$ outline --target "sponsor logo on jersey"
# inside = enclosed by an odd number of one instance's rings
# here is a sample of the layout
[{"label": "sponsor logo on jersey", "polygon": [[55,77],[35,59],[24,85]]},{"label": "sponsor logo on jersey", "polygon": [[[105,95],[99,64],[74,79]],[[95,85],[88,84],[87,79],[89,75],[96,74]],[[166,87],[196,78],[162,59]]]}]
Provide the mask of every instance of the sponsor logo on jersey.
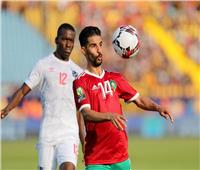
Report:
[{"label": "sponsor logo on jersey", "polygon": [[92,90],[96,90],[100,88],[95,85],[93,85]]},{"label": "sponsor logo on jersey", "polygon": [[78,73],[76,71],[72,70],[72,75],[75,79],[78,75]]},{"label": "sponsor logo on jersey", "polygon": [[116,82],[114,80],[110,80],[110,83],[111,87],[113,90],[114,92],[116,90],[117,86]]},{"label": "sponsor logo on jersey", "polygon": [[49,72],[51,72],[55,71],[55,68],[54,67],[50,67],[48,68]]},{"label": "sponsor logo on jersey", "polygon": [[85,96],[84,91],[81,87],[78,87],[76,90],[76,92],[78,97],[78,101],[79,103],[86,98],[86,94]]}]

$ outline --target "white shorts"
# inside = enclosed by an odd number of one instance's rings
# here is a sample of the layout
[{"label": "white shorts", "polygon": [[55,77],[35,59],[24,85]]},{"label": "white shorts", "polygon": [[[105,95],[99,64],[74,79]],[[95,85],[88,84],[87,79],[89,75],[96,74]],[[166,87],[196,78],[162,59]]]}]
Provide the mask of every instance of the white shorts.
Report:
[{"label": "white shorts", "polygon": [[79,141],[74,139],[74,140],[71,139],[69,140],[70,139],[62,141],[61,142],[54,145],[43,143],[37,144],[38,156],[38,163],[39,169],[48,170],[56,170],[57,164],[59,167],[62,163],[66,162],[70,162],[74,164],[76,167],[78,154],[78,149]]}]

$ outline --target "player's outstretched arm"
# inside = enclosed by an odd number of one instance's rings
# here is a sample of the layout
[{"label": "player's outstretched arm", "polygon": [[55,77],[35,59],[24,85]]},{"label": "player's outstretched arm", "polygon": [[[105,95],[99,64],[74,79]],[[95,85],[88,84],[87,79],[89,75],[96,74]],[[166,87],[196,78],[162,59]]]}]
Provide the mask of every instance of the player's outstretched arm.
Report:
[{"label": "player's outstretched arm", "polygon": [[173,124],[173,118],[171,114],[167,109],[156,103],[152,100],[150,98],[144,97],[139,96],[136,100],[133,101],[138,107],[144,110],[155,111],[159,112],[160,115],[166,119],[168,119],[169,118]]},{"label": "player's outstretched arm", "polygon": [[24,83],[14,94],[11,100],[5,108],[1,110],[1,119],[5,118],[12,109],[13,109],[21,102],[23,98],[31,89]]},{"label": "player's outstretched arm", "polygon": [[90,121],[97,121],[95,122],[104,121],[111,121],[115,127],[116,127],[120,130],[124,130],[124,126],[126,126],[126,121],[127,121],[125,117],[123,115],[112,113],[105,113],[97,112],[88,108],[84,108],[81,110],[81,114],[82,113],[85,120]]}]

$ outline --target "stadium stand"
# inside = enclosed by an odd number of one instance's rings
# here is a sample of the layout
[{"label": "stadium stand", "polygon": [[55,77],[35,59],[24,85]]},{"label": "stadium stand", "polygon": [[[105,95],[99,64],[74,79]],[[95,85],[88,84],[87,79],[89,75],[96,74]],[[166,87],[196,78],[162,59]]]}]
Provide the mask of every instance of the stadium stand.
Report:
[{"label": "stadium stand", "polygon": [[[200,57],[199,52],[200,40],[199,36],[200,14],[200,3],[197,1],[170,1],[158,1],[150,2],[130,1],[127,3],[123,1],[112,1],[108,2],[104,1],[45,1],[22,1],[18,2],[10,1],[2,1],[2,37],[3,41],[2,46],[3,75],[2,79],[4,92],[2,100],[6,100],[12,92],[12,86],[9,82],[16,85],[24,80],[31,67],[38,58],[44,56],[54,48],[54,39],[58,25],[63,22],[68,22],[75,26],[78,34],[82,27],[86,25],[96,25],[101,28],[105,40],[104,49],[105,51],[104,64],[105,69],[121,72],[131,83],[138,90],[144,95],[149,96],[173,110],[173,114],[177,121],[176,129],[169,131],[168,125],[156,119],[146,116],[145,112],[138,109],[130,105],[123,104],[124,111],[130,118],[129,131],[138,133],[146,136],[150,135],[156,137],[165,134],[170,134],[191,135],[199,135],[198,128],[199,126],[197,121],[200,115],[200,100],[199,96],[200,92]],[[132,25],[138,29],[141,40],[141,48],[138,56],[132,60],[124,60],[117,56],[112,48],[111,39],[113,31],[121,24],[128,24]],[[21,106],[21,111],[28,119],[29,130],[32,134],[38,131],[30,130],[39,127],[39,119],[41,115],[41,107],[38,101],[37,95],[33,92],[24,102]],[[78,40],[72,55],[74,60],[81,66],[85,68],[85,61],[80,51]],[[23,61],[20,65],[13,61],[13,56],[15,56],[16,60]],[[10,75],[8,66],[13,68],[14,74]],[[187,132],[183,126],[191,126],[193,126]],[[156,131],[155,126],[160,127],[160,131]],[[27,106],[34,105],[34,110]],[[12,47],[9,43],[12,38]],[[31,119],[37,122],[32,124]],[[132,120],[133,113],[136,117]],[[26,42],[28,37],[29,43]],[[187,125],[187,118],[189,120]]]}]

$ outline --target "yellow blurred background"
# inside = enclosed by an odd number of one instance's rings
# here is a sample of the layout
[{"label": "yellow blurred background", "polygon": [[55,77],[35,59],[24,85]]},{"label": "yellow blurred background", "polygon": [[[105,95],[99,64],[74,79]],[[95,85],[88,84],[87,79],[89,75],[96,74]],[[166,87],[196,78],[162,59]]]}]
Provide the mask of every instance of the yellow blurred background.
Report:
[{"label": "yellow blurred background", "polygon": [[[2,23],[2,85],[1,108],[6,105],[12,94],[23,82],[37,60],[38,59],[47,55],[54,50],[55,46],[54,40],[58,26],[62,23],[67,22],[71,24],[76,28],[77,36],[82,28],[88,25],[94,25],[99,27],[102,31],[104,42],[104,68],[108,70],[121,72],[132,85],[136,89],[144,96],[149,96],[165,106],[169,107],[175,119],[180,120],[188,116],[196,121],[199,120],[200,110],[200,55],[199,51],[200,43],[200,2],[196,1],[137,1],[2,1],[1,5]],[[140,50],[138,56],[133,59],[128,60],[122,59],[114,52],[111,41],[114,30],[119,26],[124,24],[132,25],[138,30],[140,38],[141,44]],[[27,96],[21,105],[10,114],[10,118],[16,120],[29,120],[28,128],[33,134],[37,133],[42,110],[38,93],[34,91]],[[81,53],[78,38],[76,38],[75,47],[71,56],[74,61],[82,67],[85,68],[85,60]],[[127,105],[122,102],[124,112],[129,116],[135,115],[137,118],[147,113],[138,109],[132,105]],[[192,134],[199,135],[197,122],[192,130],[196,129]],[[43,47],[39,46],[41,41],[46,43]],[[178,135],[174,129],[173,134]],[[25,24],[20,26],[19,22]],[[30,43],[30,47],[25,46]],[[33,124],[30,128],[31,123]]]}]

